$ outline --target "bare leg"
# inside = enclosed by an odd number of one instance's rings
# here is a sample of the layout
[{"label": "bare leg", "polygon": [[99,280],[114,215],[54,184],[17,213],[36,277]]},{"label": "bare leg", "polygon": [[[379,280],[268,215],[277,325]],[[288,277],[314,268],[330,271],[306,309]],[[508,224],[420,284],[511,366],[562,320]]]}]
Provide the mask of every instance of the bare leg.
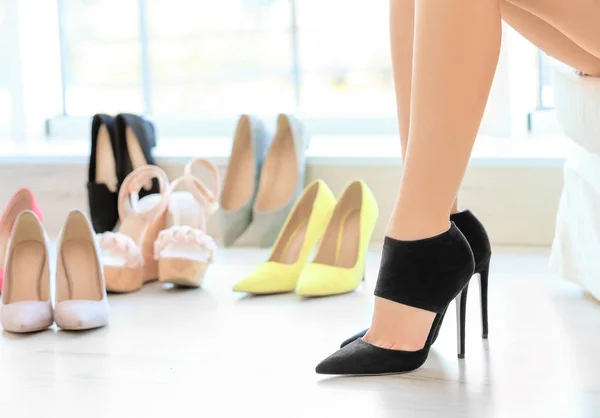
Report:
[{"label": "bare leg", "polygon": [[[390,32],[392,64],[394,69],[395,88],[402,154],[402,158],[404,162],[408,143],[410,120],[410,109],[412,78],[413,56],[415,0],[399,0],[390,2]],[[458,212],[457,198],[455,199],[452,208],[451,213]]]},{"label": "bare leg", "polygon": [[390,34],[392,65],[394,69],[394,81],[396,97],[401,144],[403,161],[405,156],[409,137],[410,107],[411,88],[412,82],[413,50],[414,34],[414,0],[396,0],[390,2]]},{"label": "bare leg", "polygon": [[581,48],[597,58],[600,58],[600,2],[597,0],[510,0],[511,3],[527,11],[536,16],[561,32],[568,38]]},{"label": "bare leg", "polygon": [[[464,0],[458,1],[416,0],[414,56],[410,113],[410,130],[398,200],[388,230],[388,235],[399,240],[413,240],[432,236],[447,230],[449,226],[449,216],[465,170],[487,101],[500,50],[501,20],[498,0]],[[405,350],[416,350],[422,348],[430,329],[435,313],[399,304],[381,298],[376,298],[373,322],[365,340],[381,347]]]},{"label": "bare leg", "polygon": [[[511,26],[522,35],[538,47],[549,55],[570,66],[586,74],[600,76],[600,58],[591,54],[579,46],[557,29],[533,14],[511,3],[501,2],[501,10],[502,18]],[[600,4],[599,2],[597,8],[600,9]],[[600,44],[600,38],[596,41]]]},{"label": "bare leg", "polygon": [[[414,35],[414,0],[399,0],[390,2],[390,19],[392,54],[392,62],[395,69],[395,84],[402,153],[403,161],[406,154],[408,143],[410,120],[410,102],[412,79],[413,49]],[[512,4],[505,1],[500,1],[502,18],[517,31],[545,52],[562,62],[589,75],[600,75],[600,59],[589,53],[579,46],[557,29],[533,14]],[[458,204],[455,198],[450,213],[458,213]]]}]

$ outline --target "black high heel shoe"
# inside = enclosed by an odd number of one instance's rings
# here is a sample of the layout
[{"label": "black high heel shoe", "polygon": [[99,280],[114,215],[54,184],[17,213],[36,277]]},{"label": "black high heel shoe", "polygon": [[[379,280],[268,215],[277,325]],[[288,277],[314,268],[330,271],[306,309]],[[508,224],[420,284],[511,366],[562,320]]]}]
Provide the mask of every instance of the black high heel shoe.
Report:
[{"label": "black high heel shoe", "polygon": [[[155,161],[152,154],[152,150],[156,145],[156,134],[154,126],[151,122],[137,115],[124,113],[116,116],[115,121],[116,133],[118,148],[118,165],[117,169],[119,180],[119,185],[135,169],[141,166],[148,165],[155,165]],[[141,189],[139,193],[139,198],[155,193],[159,193],[159,188],[158,179],[154,178],[151,183]]]},{"label": "black high heel shoe", "polygon": [[464,344],[464,302],[466,298],[466,290],[475,270],[475,264],[472,251],[466,239],[453,222],[449,230],[437,236],[415,241],[400,241],[385,237],[381,266],[374,295],[399,303],[436,313],[429,335],[422,349],[415,351],[390,350],[375,346],[360,338],[342,348],[316,366],[316,372],[320,374],[351,375],[370,375],[403,373],[418,369],[426,360],[433,340],[442,322],[443,317],[450,303],[458,296],[459,342],[459,353]]},{"label": "black high heel shoe", "polygon": [[119,187],[118,164],[118,145],[116,136],[115,117],[103,114],[98,114],[93,117],[91,133],[91,148],[87,188],[89,209],[94,230],[98,233],[110,231],[114,228],[118,220],[117,200]]},{"label": "black high heel shoe", "polygon": [[[482,338],[488,338],[488,309],[487,296],[489,269],[491,254],[491,244],[487,233],[483,225],[473,213],[469,209],[461,212],[451,215],[450,219],[458,228],[463,234],[467,240],[472,250],[475,262],[475,274],[479,274],[480,284],[481,304],[482,326]],[[368,328],[348,338],[339,346],[341,348],[362,337],[367,334]],[[439,333],[439,328],[432,339],[434,344]],[[462,354],[464,357],[464,349]]]}]

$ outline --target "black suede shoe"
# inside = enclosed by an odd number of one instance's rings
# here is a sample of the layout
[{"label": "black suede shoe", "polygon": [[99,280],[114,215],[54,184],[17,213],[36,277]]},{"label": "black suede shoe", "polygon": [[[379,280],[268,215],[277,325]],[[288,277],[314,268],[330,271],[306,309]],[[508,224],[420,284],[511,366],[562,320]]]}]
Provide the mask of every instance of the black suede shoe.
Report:
[{"label": "black suede shoe", "polygon": [[[156,145],[156,135],[154,125],[149,121],[138,115],[122,113],[116,116],[115,121],[117,142],[118,146],[118,163],[117,170],[119,178],[119,185],[135,169],[144,165],[156,165],[151,151]],[[154,178],[151,185],[141,189],[139,193],[139,198],[155,193],[159,193],[158,179]]]},{"label": "black suede shoe", "polygon": [[98,233],[110,231],[114,228],[118,220],[117,202],[119,181],[117,170],[118,162],[118,147],[115,126],[115,117],[103,114],[98,114],[93,117],[91,133],[91,148],[87,186],[89,209],[94,230]]},{"label": "black suede shoe", "polygon": [[[480,278],[481,305],[482,323],[482,337],[487,339],[488,335],[487,292],[488,286],[489,265],[491,256],[491,244],[487,233],[483,225],[469,209],[461,212],[451,215],[450,219],[458,228],[462,232],[469,244],[473,253],[475,262],[475,274],[479,274]],[[343,341],[340,347],[344,347],[359,338],[361,338],[367,333],[368,329],[366,329]],[[432,344],[436,341],[439,332],[439,328],[433,338]]]},{"label": "black suede shoe", "polygon": [[374,295],[399,303],[437,313],[423,348],[417,351],[403,351],[380,348],[366,342],[360,338],[342,348],[315,367],[318,374],[355,375],[391,374],[408,372],[419,368],[426,360],[433,340],[441,324],[443,316],[452,300],[458,299],[459,357],[464,346],[464,316],[465,310],[462,303],[466,300],[466,289],[475,269],[473,254],[467,240],[453,222],[449,230],[434,237],[413,241],[400,241],[386,237],[384,243],[381,265]]}]

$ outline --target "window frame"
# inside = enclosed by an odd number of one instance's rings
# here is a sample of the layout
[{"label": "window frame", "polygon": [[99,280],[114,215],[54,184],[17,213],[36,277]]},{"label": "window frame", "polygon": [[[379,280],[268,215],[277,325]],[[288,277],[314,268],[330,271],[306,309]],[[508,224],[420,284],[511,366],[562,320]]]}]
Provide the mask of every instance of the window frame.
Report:
[{"label": "window frame", "polygon": [[[535,56],[535,47],[520,45],[510,28],[508,34],[505,27],[502,50],[494,87],[490,100],[490,107],[496,110],[485,119],[479,134],[488,136],[520,138],[528,135],[535,115],[539,113],[539,109],[529,104],[519,103],[523,98],[522,86],[532,80],[530,72],[523,73],[515,69],[516,56],[514,52],[529,48],[529,53]],[[145,115],[156,122],[161,137],[190,137],[194,138],[209,137],[230,137],[235,123],[235,117],[181,119],[167,118],[151,115],[151,69],[148,64],[148,48],[147,25],[145,21],[146,0],[137,0],[140,13],[140,53],[142,57],[142,84],[144,93]],[[56,36],[59,47],[60,75],[58,80],[47,80],[60,84],[60,100],[62,111],[46,119],[44,126],[44,133],[47,139],[81,139],[89,136],[89,125],[90,117],[71,116],[66,113],[66,81],[68,68],[65,64],[66,41],[61,23],[65,0],[49,0],[55,7],[58,30]],[[398,135],[397,119],[393,116],[337,117],[304,117],[301,112],[297,115],[304,119],[309,130],[315,135],[345,136],[350,135]],[[299,106],[302,86],[302,74],[296,11],[297,0],[289,0],[291,4],[290,29],[292,33],[292,61],[291,66],[296,106],[296,111]],[[15,84],[13,103],[21,103],[21,118],[17,117],[12,123],[11,132],[20,132],[19,139],[25,136],[27,120],[24,116],[27,112],[26,105],[17,100],[23,97],[22,80]],[[20,0],[3,0],[8,4],[15,6]],[[15,45],[13,53],[20,56],[19,46]],[[16,19],[14,29],[18,32],[20,22]],[[538,101],[534,94],[532,103]],[[553,112],[544,111],[544,116]],[[531,71],[536,73],[536,67]]]}]

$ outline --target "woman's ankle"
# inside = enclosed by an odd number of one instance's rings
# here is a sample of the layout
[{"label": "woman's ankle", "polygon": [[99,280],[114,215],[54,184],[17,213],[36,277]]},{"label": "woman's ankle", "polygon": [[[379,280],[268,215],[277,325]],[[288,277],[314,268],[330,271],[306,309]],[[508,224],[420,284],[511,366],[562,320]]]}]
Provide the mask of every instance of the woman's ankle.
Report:
[{"label": "woman's ankle", "polygon": [[459,209],[458,206],[458,199],[456,198],[453,203],[450,214],[455,214],[461,211]]},{"label": "woman's ankle", "polygon": [[397,240],[404,241],[411,241],[433,237],[448,231],[451,225],[448,218],[436,219],[420,219],[420,217],[410,217],[398,222],[390,223],[386,232],[386,235]]}]

